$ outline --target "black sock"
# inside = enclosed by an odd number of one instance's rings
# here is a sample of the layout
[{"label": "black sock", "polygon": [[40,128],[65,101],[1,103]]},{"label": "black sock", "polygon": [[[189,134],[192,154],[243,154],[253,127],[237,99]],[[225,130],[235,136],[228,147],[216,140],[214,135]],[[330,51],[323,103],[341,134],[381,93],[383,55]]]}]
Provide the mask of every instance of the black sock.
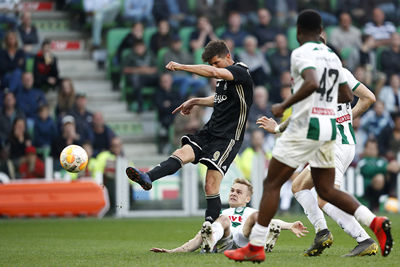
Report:
[{"label": "black sock", "polygon": [[148,172],[147,173],[152,181],[154,181],[168,175],[173,174],[182,167],[183,164],[181,159],[179,157],[172,155],[166,160],[162,162]]},{"label": "black sock", "polygon": [[205,220],[208,221],[213,222],[219,217],[221,210],[221,202],[220,195],[218,192],[218,194],[206,196],[207,206],[207,208],[205,214]]}]

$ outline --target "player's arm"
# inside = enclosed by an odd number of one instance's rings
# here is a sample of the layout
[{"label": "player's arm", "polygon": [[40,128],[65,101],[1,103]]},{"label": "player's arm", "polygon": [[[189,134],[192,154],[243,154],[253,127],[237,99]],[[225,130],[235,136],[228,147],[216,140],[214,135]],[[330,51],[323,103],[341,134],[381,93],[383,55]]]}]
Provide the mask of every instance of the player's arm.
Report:
[{"label": "player's arm", "polygon": [[309,96],[318,89],[319,86],[316,69],[312,68],[306,68],[302,73],[302,77],[304,81],[299,89],[296,93],[292,95],[283,102],[278,104],[274,104],[271,109],[274,115],[278,117],[282,116],[285,109],[302,100]]},{"label": "player's arm", "polygon": [[214,105],[214,96],[208,96],[210,97],[196,98],[192,98],[186,101],[179,106],[174,110],[173,109],[172,114],[174,114],[179,111],[183,115],[189,115],[192,109],[195,105],[211,107],[215,106]]},{"label": "player's arm", "polygon": [[179,247],[173,249],[153,248],[149,250],[153,252],[169,253],[188,252],[192,252],[196,250],[201,247],[202,239],[200,233],[198,233],[194,238],[188,241]]},{"label": "player's arm", "polygon": [[264,116],[260,118],[259,118],[256,123],[257,124],[259,125],[259,128],[261,128],[265,130],[270,133],[275,134],[285,131],[289,123],[290,119],[291,118],[289,118],[280,124],[278,124],[275,120],[271,118],[266,118],[268,117]]},{"label": "player's arm", "polygon": [[166,65],[166,69],[173,71],[184,71],[199,75],[204,77],[221,79],[230,81],[234,79],[232,73],[228,70],[224,68],[218,68],[208,65],[203,64],[195,65],[189,65],[181,64],[171,61]]},{"label": "player's arm", "polygon": [[356,118],[362,115],[372,104],[376,102],[376,100],[375,96],[364,84],[360,83],[358,87],[353,91],[354,95],[355,95],[359,98],[356,104],[352,110],[353,118]]},{"label": "player's arm", "polygon": [[303,222],[298,221],[291,223],[286,222],[278,219],[272,219],[270,222],[280,226],[282,230],[290,230],[298,237],[300,237],[305,236],[306,233],[308,233],[307,228],[301,223]]},{"label": "player's arm", "polygon": [[347,83],[341,84],[339,85],[338,96],[338,103],[345,103],[352,102],[354,97],[354,96],[350,88]]}]

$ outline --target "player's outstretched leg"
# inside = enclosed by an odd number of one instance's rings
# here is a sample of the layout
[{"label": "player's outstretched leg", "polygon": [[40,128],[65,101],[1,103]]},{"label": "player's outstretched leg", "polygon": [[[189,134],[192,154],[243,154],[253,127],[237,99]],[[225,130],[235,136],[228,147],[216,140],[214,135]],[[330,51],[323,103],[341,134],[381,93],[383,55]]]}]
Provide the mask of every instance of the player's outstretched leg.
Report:
[{"label": "player's outstretched leg", "polygon": [[[166,160],[162,162],[146,173],[132,167],[128,167],[126,170],[126,173],[129,179],[139,184],[145,190],[150,190],[152,187],[152,182],[157,180],[168,175],[174,174],[177,171],[182,167],[184,163],[190,162],[194,156],[193,155],[193,150],[189,146],[185,145],[184,147],[174,152],[180,155],[172,155]],[[185,153],[189,155],[187,156],[188,160],[184,161],[180,158],[185,157]]]},{"label": "player's outstretched leg", "polygon": [[126,173],[129,179],[137,183],[145,190],[150,190],[152,187],[152,182],[150,178],[147,174],[148,173],[142,172],[137,169],[132,167],[128,167],[127,169],[126,167]]}]

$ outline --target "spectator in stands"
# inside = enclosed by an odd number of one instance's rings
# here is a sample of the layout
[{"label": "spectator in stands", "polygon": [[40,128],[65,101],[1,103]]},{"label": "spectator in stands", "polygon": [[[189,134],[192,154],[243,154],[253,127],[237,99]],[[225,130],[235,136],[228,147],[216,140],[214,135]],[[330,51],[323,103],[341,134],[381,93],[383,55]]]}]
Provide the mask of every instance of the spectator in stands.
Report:
[{"label": "spectator in stands", "polygon": [[20,176],[22,179],[33,178],[44,178],[45,174],[45,169],[44,162],[37,156],[36,149],[34,146],[29,146],[25,148],[25,157],[24,157],[22,162],[19,166],[19,172]]},{"label": "spectator in stands", "polygon": [[[82,145],[82,147],[86,152],[88,156],[88,163],[85,169],[77,174],[78,176],[78,178],[84,177],[88,177],[97,178],[97,175],[99,175],[96,170],[96,159],[93,155],[93,148],[91,143],[89,142],[84,142]],[[102,172],[101,174],[102,177]]]},{"label": "spectator in stands", "polygon": [[386,158],[391,159],[397,159],[398,156],[400,151],[400,113],[398,113],[394,115],[394,126],[393,130],[390,135],[388,143],[388,146],[386,150]]},{"label": "spectator in stands", "polygon": [[339,26],[333,29],[330,35],[329,41],[336,49],[340,51],[347,48],[357,48],[361,46],[361,31],[357,28],[352,25],[352,19],[349,13],[343,11],[340,15]]},{"label": "spectator in stands", "polygon": [[265,157],[265,167],[267,167],[267,161],[271,159],[272,157],[271,151],[265,151],[263,147],[264,141],[264,130],[257,129],[251,132],[251,145],[244,150],[240,155],[239,166],[246,179],[251,180],[252,175],[252,171],[254,167],[254,163],[256,162],[255,157],[262,155]]},{"label": "spectator in stands", "polygon": [[195,16],[191,15],[189,11],[188,1],[184,0],[157,0],[154,6],[153,13],[156,19],[159,18],[168,19],[170,24],[173,29],[177,30],[183,26],[190,26],[194,25],[196,20]]},{"label": "spectator in stands", "polygon": [[357,68],[355,67],[361,66],[365,68],[367,71],[376,70],[376,57],[374,49],[375,49],[375,41],[372,35],[362,35],[362,39],[361,37],[362,42],[361,46],[357,49],[353,50],[350,55],[347,64],[347,66],[349,70],[353,71]]},{"label": "spectator in stands", "polygon": [[121,1],[117,0],[83,0],[83,6],[85,11],[88,16],[92,16],[92,47],[95,49],[100,47],[101,43],[101,36],[103,24],[109,22],[113,22],[116,18],[120,11]]},{"label": "spectator in stands", "polygon": [[[113,60],[113,64],[119,66],[120,66],[121,62],[121,59],[123,51],[127,49],[131,49],[135,44],[135,43],[139,41],[143,41],[144,27],[142,23],[141,22],[137,22],[132,25],[131,30],[125,37],[122,41],[118,47],[116,54]],[[115,72],[111,73],[111,78],[113,86],[113,90],[119,90],[120,76],[120,72]]]},{"label": "spectator in stands", "polygon": [[268,78],[271,73],[271,68],[264,55],[257,48],[257,39],[253,36],[248,35],[245,39],[244,44],[244,50],[238,54],[239,59],[248,66],[251,76],[255,85],[265,85],[268,80]]},{"label": "spectator in stands", "polygon": [[16,118],[12,126],[12,129],[8,138],[7,143],[9,154],[9,158],[12,162],[16,171],[20,163],[25,154],[25,149],[33,144],[32,143],[26,128],[25,118]]},{"label": "spectator in stands", "polygon": [[30,54],[32,55],[37,52],[39,43],[39,39],[38,32],[35,26],[35,25],[32,24],[31,19],[31,13],[27,11],[24,11],[21,16],[21,23],[18,28],[19,35],[22,41],[23,45],[23,50],[24,50],[26,54]]},{"label": "spectator in stands", "polygon": [[12,92],[17,93],[16,91],[21,85],[21,75],[25,68],[25,54],[23,50],[19,48],[19,46],[16,32],[12,31],[6,32],[4,43],[5,45],[4,50],[0,48],[0,88],[9,88]]},{"label": "spectator in stands", "polygon": [[263,6],[267,8],[280,26],[294,25],[296,24],[297,12],[298,8],[297,7],[297,1],[295,0],[262,0]]},{"label": "spectator in stands", "polygon": [[242,47],[244,43],[244,40],[248,34],[245,30],[242,29],[240,13],[233,11],[229,13],[227,29],[225,31],[221,36],[221,39],[228,39],[226,38],[232,39],[235,45],[235,47]]},{"label": "spectator in stands", "polygon": [[369,137],[377,140],[381,151],[382,151],[385,143],[388,139],[388,137],[394,125],[391,117],[388,111],[385,110],[385,103],[379,100],[374,104],[374,108],[365,113],[361,120],[361,126],[363,130],[367,133]]},{"label": "spectator in stands", "polygon": [[150,43],[150,48],[154,55],[157,55],[159,50],[164,47],[168,47],[171,43],[173,34],[170,29],[170,25],[168,21],[169,20],[163,19],[158,22],[157,27],[157,32],[154,33],[151,38]]},{"label": "spectator in stands", "polygon": [[115,136],[111,141],[111,146],[110,150],[104,151],[99,154],[96,158],[96,164],[95,168],[96,172],[99,172],[103,173],[103,184],[106,186],[109,197],[110,203],[110,208],[107,214],[114,214],[116,205],[115,191],[116,193],[115,187],[116,161],[118,157],[123,157],[122,141],[119,137]]},{"label": "spectator in stands", "polygon": [[390,78],[390,85],[388,86],[383,87],[379,95],[379,100],[380,100],[385,103],[385,110],[392,114],[397,113],[400,111],[400,78],[398,74],[392,74]]},{"label": "spectator in stands", "polygon": [[196,2],[195,11],[198,17],[205,15],[207,15],[210,20],[212,25],[219,25],[223,24],[224,18],[224,14],[226,2],[225,0],[215,0],[211,1],[207,0],[198,0],[194,2]]},{"label": "spectator in stands", "polygon": [[23,112],[19,109],[16,106],[16,100],[15,95],[11,92],[7,91],[4,95],[4,102],[3,107],[0,114],[0,144],[3,146],[11,132],[12,126],[16,118],[24,118],[25,116]]},{"label": "spectator in stands", "polygon": [[143,110],[143,100],[142,91],[141,91],[144,86],[156,86],[158,81],[157,74],[157,66],[155,58],[150,51],[148,51],[143,41],[138,41],[133,47],[130,53],[126,55],[122,62],[123,72],[126,76],[128,84],[132,87],[132,91],[127,92],[127,100],[129,105],[133,100],[136,101],[138,107],[137,107],[136,111],[140,114]]},{"label": "spectator in stands", "polygon": [[197,20],[197,29],[192,32],[190,36],[190,47],[192,51],[194,51],[202,48],[211,41],[214,40],[218,39],[213,29],[213,27],[208,18],[209,17],[203,16],[199,16]]},{"label": "spectator in stands", "polygon": [[44,153],[49,153],[44,151],[45,150],[49,151],[52,143],[57,137],[58,132],[56,124],[50,116],[49,107],[47,104],[42,104],[38,109],[38,115],[35,119],[34,128],[33,143],[36,148],[40,149]]},{"label": "spectator in stands", "polygon": [[75,91],[72,80],[69,78],[63,78],[60,84],[60,87],[57,94],[57,104],[55,108],[55,113],[57,120],[61,119],[63,117],[71,112],[72,112],[75,102]]},{"label": "spectator in stands", "polygon": [[359,161],[365,147],[366,142],[368,139],[368,134],[362,129],[361,124],[361,118],[359,117],[355,118],[353,118],[353,126],[354,134],[356,142],[355,151],[355,156],[353,160],[354,163],[357,163]]},{"label": "spectator in stands", "polygon": [[231,56],[231,57],[234,61],[235,62],[241,61],[240,60],[236,52],[235,45],[234,41],[233,40],[229,38],[225,38],[224,41],[226,44],[230,52]]},{"label": "spectator in stands", "polygon": [[371,22],[366,23],[364,30],[364,34],[371,35],[375,40],[375,46],[378,47],[388,45],[390,44],[390,39],[392,35],[392,34],[396,32],[396,29],[392,22],[386,21],[385,20],[385,15],[383,11],[378,7],[375,7],[372,12],[372,17],[373,21]]},{"label": "spectator in stands", "polygon": [[254,25],[258,22],[257,15],[257,10],[259,5],[259,1],[257,0],[249,0],[245,1],[239,0],[231,0],[226,2],[226,13],[233,12],[231,11],[238,12],[241,16],[243,21],[242,21],[244,25]]},{"label": "spectator in stands", "polygon": [[257,119],[258,119],[263,116],[265,116],[269,118],[273,118],[270,105],[269,106],[268,100],[269,97],[267,89],[263,86],[256,86],[254,89],[254,95],[253,100],[254,100],[253,104],[250,108],[248,118],[248,124],[249,126],[247,130],[253,131],[257,129],[258,129],[258,125],[256,123]]},{"label": "spectator in stands", "polygon": [[87,108],[87,99],[85,93],[77,93],[76,95],[74,108],[70,114],[74,117],[74,125],[76,126],[76,130],[79,136],[79,139],[81,143],[88,141],[93,143],[94,136],[91,125],[93,121],[93,114]]},{"label": "spectator in stands", "polygon": [[364,177],[364,187],[365,189],[364,196],[369,202],[369,208],[374,211],[379,210],[379,197],[385,193],[384,189],[390,181],[386,177],[387,173],[398,173],[400,169],[399,164],[394,160],[389,162],[384,158],[379,156],[378,147],[377,141],[373,139],[369,139],[366,144],[364,150],[363,157],[360,161],[357,166],[360,170],[360,174]]},{"label": "spectator in stands", "polygon": [[360,48],[352,51],[347,61],[347,67],[350,71],[355,72],[358,67],[361,67],[364,73],[367,86],[372,86],[374,84],[376,94],[379,94],[379,91],[385,83],[386,79],[385,75],[381,72],[377,70],[377,63],[375,49],[375,42],[374,38],[370,35],[362,35],[362,44]]},{"label": "spectator in stands", "polygon": [[154,3],[154,0],[125,0],[123,1],[124,5],[123,12],[122,16],[125,21],[142,22],[143,22],[147,25],[153,25],[153,20],[152,11]]},{"label": "spectator in stands", "polygon": [[203,122],[204,108],[196,106],[191,111],[189,115],[185,115],[185,116],[179,114],[175,117],[174,124],[174,132],[175,130],[174,136],[175,138],[174,143],[174,147],[177,147],[181,145],[180,140],[180,136],[187,133],[188,134],[193,134],[199,130],[204,124]]},{"label": "spectator in stands", "polygon": [[100,112],[95,112],[93,115],[92,130],[94,134],[93,145],[93,152],[94,156],[95,156],[102,151],[107,150],[109,150],[111,146],[111,141],[115,134],[109,127],[105,124],[103,114]]},{"label": "spectator in stands", "polygon": [[256,38],[257,38],[260,50],[264,53],[268,51],[271,48],[275,47],[275,41],[276,35],[280,33],[279,29],[271,25],[271,15],[268,9],[264,8],[260,8],[257,13],[258,15],[258,24],[255,28],[253,33]]},{"label": "spectator in stands", "polygon": [[[270,63],[273,77],[280,77],[281,73],[285,71],[290,71],[290,58],[291,52],[288,48],[287,39],[285,35],[283,34],[277,34],[275,38],[276,48],[276,50],[269,55],[268,58],[268,62]],[[280,78],[276,78],[277,81]]]},{"label": "spectator in stands", "polygon": [[51,42],[49,39],[45,39],[42,43],[41,49],[35,57],[33,70],[35,83],[35,87],[40,88],[44,91],[46,91],[49,89],[55,89],[59,82],[59,76],[57,60],[55,56],[51,51]]},{"label": "spectator in stands", "polygon": [[[184,71],[177,71],[172,73],[174,85],[178,86],[181,99],[185,99],[189,95],[198,95],[202,89],[206,86],[206,80],[199,77],[195,75],[191,75]],[[178,35],[174,35],[171,43],[169,48],[166,52],[163,59],[163,66],[167,65],[171,61],[178,62],[182,64],[193,64],[193,56],[188,52],[182,48],[182,41]]]},{"label": "spectator in stands", "polygon": [[[18,24],[18,20],[16,15],[19,9],[19,5],[20,1],[18,0],[10,0],[6,1],[1,1],[0,4],[0,24],[6,25],[5,30],[14,30]],[[4,34],[4,26],[0,28],[0,40],[3,40]]]},{"label": "spectator in stands", "polygon": [[33,87],[34,79],[32,73],[28,72],[24,72],[22,76],[22,89],[18,90],[18,94],[16,95],[18,108],[23,111],[27,118],[27,125],[29,130],[33,129],[33,125],[39,106],[43,104],[47,103],[44,93],[40,90]]},{"label": "spectator in stands", "polygon": [[386,50],[383,51],[381,55],[380,62],[382,70],[385,73],[387,77],[391,77],[392,74],[396,74],[400,75],[400,36],[398,33],[394,33],[391,38],[391,42],[390,49]]},{"label": "spectator in stands", "polygon": [[160,154],[164,152],[168,153],[169,130],[174,121],[175,115],[171,113],[175,108],[179,106],[181,102],[180,94],[173,87],[173,76],[169,73],[163,73],[160,77],[159,87],[155,95],[155,103],[157,110],[158,117],[158,121],[160,125],[158,132],[158,153]]},{"label": "spectator in stands", "polygon": [[271,89],[269,92],[269,97],[271,102],[274,103],[279,103],[282,101],[281,94],[281,89],[284,87],[291,87],[292,85],[292,80],[291,82],[292,77],[291,76],[290,71],[285,71],[281,73],[281,74],[278,81],[272,81],[275,82],[271,85]]},{"label": "spectator in stands", "polygon": [[55,170],[59,170],[62,168],[59,162],[59,158],[60,154],[65,147],[73,144],[80,145],[82,144],[81,139],[79,135],[76,130],[75,120],[73,116],[67,115],[62,118],[62,125],[61,129],[60,134],[53,142],[51,148],[51,154],[53,158],[54,168]]}]

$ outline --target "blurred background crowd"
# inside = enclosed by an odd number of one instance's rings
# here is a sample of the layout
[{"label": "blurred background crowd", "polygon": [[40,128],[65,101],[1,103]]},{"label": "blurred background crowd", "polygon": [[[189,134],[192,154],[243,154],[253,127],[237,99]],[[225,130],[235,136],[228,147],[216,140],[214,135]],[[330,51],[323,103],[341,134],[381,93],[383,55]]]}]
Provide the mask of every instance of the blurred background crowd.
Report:
[{"label": "blurred background crowd", "polygon": [[[280,102],[291,94],[290,54],[297,46],[295,25],[298,12],[306,8],[312,8],[321,12],[328,46],[340,56],[344,66],[350,70],[356,78],[374,92],[378,102],[360,118],[353,121],[354,134],[357,140],[356,155],[352,166],[358,169],[364,178],[365,198],[373,209],[378,209],[380,195],[396,196],[396,179],[400,169],[398,155],[400,150],[400,1],[374,0],[205,0],[56,0],[57,10],[67,10],[72,21],[71,27],[87,34],[87,48],[94,53],[105,52],[105,56],[93,56],[99,69],[105,69],[112,90],[121,92],[121,103],[138,116],[147,112],[155,112],[157,123],[156,141],[159,154],[168,154],[179,145],[181,135],[199,130],[208,120],[212,112],[211,108],[195,108],[189,116],[172,115],[171,111],[188,98],[212,95],[215,90],[216,80],[209,80],[182,72],[166,72],[164,66],[171,60],[185,64],[201,64],[201,55],[206,44],[215,39],[225,40],[235,60],[247,64],[254,82],[254,102],[249,115],[245,140],[240,153],[235,162],[246,178],[251,179],[252,160],[256,154],[264,154],[267,166],[276,137],[259,130],[254,122],[261,116],[273,117],[270,110],[271,104]],[[123,156],[122,141],[105,122],[102,112],[87,110],[87,95],[74,90],[74,81],[68,77],[60,77],[57,57],[52,51],[52,40],[42,38],[31,17],[31,13],[18,8],[20,1],[7,1],[0,4],[0,36],[1,44],[0,55],[0,138],[1,154],[0,171],[12,179],[44,177],[44,158],[53,157],[55,170],[60,170],[58,159],[60,152],[68,144],[84,145],[91,159],[85,175],[93,176],[97,173],[113,173],[116,169],[112,163],[116,156]],[[47,96],[52,93],[57,95],[56,107],[48,105]]]}]

